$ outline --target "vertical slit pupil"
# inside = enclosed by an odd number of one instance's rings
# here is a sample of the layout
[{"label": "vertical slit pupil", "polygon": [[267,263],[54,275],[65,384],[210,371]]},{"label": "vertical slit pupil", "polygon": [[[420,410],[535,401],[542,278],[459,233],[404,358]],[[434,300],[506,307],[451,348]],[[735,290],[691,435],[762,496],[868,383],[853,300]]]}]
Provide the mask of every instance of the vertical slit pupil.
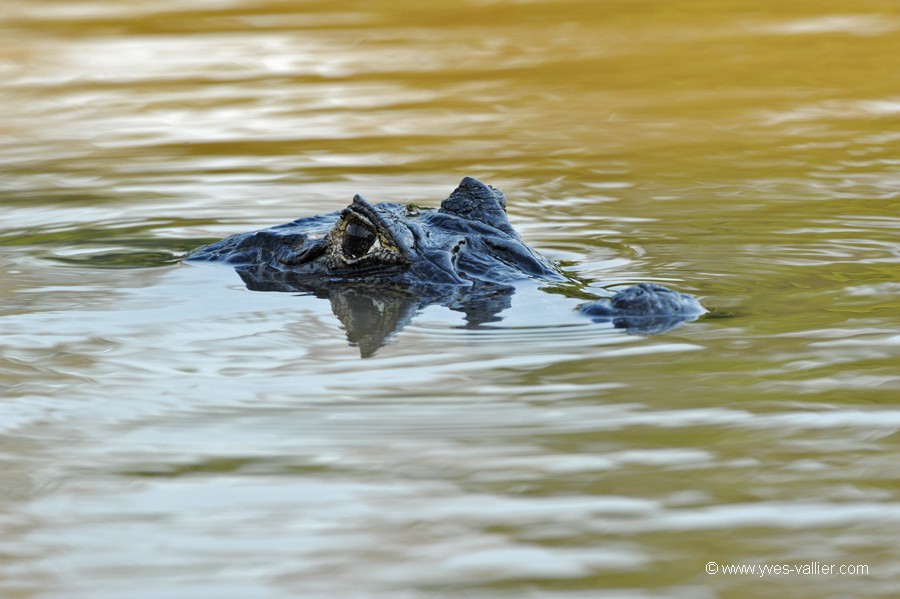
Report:
[{"label": "vertical slit pupil", "polygon": [[342,248],[345,253],[354,258],[358,258],[365,255],[375,242],[376,238],[374,231],[355,220],[348,223],[344,232],[342,244]]}]

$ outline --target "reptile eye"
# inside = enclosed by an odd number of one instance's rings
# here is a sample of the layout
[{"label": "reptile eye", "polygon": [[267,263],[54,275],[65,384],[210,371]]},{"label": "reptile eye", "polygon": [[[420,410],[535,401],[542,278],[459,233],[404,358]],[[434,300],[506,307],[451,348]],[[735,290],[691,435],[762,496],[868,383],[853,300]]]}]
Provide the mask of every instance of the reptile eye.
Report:
[{"label": "reptile eye", "polygon": [[355,220],[351,220],[347,225],[344,231],[342,243],[342,248],[343,252],[353,258],[358,258],[366,254],[375,242],[376,238],[375,232],[363,224]]}]

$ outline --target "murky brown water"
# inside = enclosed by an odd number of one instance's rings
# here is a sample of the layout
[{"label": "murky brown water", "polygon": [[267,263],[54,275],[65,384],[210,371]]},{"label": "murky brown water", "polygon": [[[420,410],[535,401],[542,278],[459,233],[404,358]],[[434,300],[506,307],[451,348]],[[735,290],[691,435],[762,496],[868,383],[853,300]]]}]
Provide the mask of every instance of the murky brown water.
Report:
[{"label": "murky brown water", "polygon": [[[0,596],[14,598],[619,597],[896,597],[900,578],[900,198],[900,11],[893,0],[793,3],[601,1],[456,3],[184,0],[178,2],[3,0],[0,23]],[[500,322],[471,330],[460,314],[435,305],[421,311],[369,359],[362,359],[326,300],[247,290],[230,270],[179,265],[183,252],[213,238],[344,207],[354,192],[376,201],[438,202],[467,174],[505,189],[513,222],[527,241],[600,287],[655,280],[701,296],[715,314],[659,337],[637,337],[585,321],[570,311],[577,301],[531,289],[518,292]],[[728,564],[812,564],[866,566],[860,574],[725,574]]]}]

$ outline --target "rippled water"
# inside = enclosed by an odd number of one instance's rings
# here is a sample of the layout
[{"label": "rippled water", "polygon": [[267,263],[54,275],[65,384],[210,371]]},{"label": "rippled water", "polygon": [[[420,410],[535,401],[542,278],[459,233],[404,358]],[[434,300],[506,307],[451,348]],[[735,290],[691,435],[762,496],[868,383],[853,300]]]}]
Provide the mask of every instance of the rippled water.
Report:
[{"label": "rippled water", "polygon": [[[340,597],[894,597],[900,577],[900,407],[900,149],[900,14],[892,1],[790,3],[602,1],[342,2],[257,0],[97,1],[5,0],[0,13],[0,540],[0,595],[17,598]],[[365,360],[327,301],[306,295],[249,292],[231,270],[179,264],[185,251],[221,236],[342,208],[356,192],[372,200],[436,205],[467,174],[505,189],[512,221],[527,241],[599,289],[654,280],[700,296],[713,314],[661,336],[641,337],[583,320],[571,310],[579,302],[535,288],[520,288],[499,321],[471,328],[460,314],[436,305],[414,312]],[[864,574],[709,575],[710,563],[866,565]]]}]

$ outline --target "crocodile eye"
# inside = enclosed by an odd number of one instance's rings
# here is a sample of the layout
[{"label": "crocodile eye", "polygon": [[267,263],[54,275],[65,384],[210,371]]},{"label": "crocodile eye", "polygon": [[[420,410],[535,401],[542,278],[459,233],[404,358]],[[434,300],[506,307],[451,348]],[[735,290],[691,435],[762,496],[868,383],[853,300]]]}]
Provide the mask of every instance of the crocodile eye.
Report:
[{"label": "crocodile eye", "polygon": [[376,238],[374,231],[357,221],[353,220],[347,224],[344,231],[342,243],[342,248],[343,252],[353,258],[358,258],[366,254],[375,242]]}]

